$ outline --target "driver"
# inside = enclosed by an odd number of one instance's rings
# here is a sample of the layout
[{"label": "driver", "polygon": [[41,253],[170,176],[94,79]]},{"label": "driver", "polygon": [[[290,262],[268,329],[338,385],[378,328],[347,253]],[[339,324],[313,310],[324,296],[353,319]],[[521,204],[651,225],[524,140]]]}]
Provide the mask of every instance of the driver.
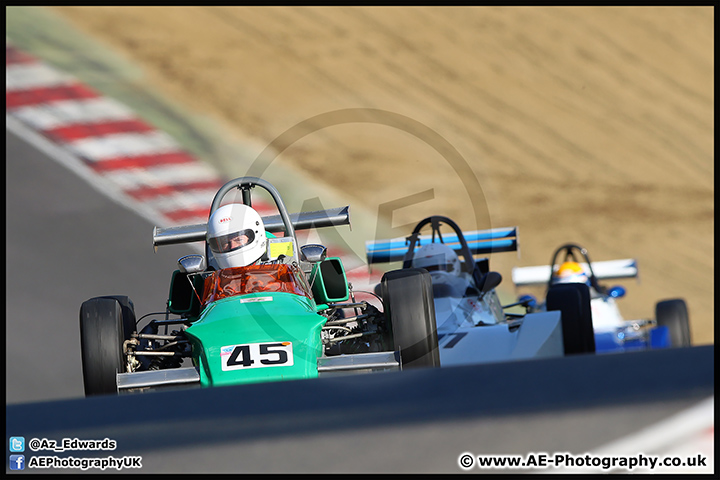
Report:
[{"label": "driver", "polygon": [[232,203],[220,207],[212,214],[208,223],[206,237],[207,243],[220,269],[226,268],[247,266],[255,263],[261,259],[266,252],[267,240],[263,222],[259,214],[249,206],[237,203]]},{"label": "driver", "polygon": [[429,243],[418,249],[413,256],[412,267],[417,268],[423,268],[429,272],[434,286],[440,286],[445,285],[445,287],[436,288],[435,292],[443,292],[447,294],[441,296],[463,297],[469,285],[468,280],[463,276],[459,259],[454,250],[446,245],[441,243]]}]

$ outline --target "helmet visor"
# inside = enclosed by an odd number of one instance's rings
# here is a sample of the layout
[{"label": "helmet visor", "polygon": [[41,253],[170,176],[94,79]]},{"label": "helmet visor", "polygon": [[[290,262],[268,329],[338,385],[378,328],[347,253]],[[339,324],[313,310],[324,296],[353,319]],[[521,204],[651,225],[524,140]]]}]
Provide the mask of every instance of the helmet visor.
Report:
[{"label": "helmet visor", "polygon": [[452,272],[453,270],[453,265],[451,264],[441,264],[439,265],[428,265],[421,268],[423,268],[429,272],[435,271],[439,271]]},{"label": "helmet visor", "polygon": [[240,231],[208,239],[208,244],[211,250],[215,253],[226,253],[234,251],[252,243],[255,238],[255,232],[251,229],[247,229]]}]

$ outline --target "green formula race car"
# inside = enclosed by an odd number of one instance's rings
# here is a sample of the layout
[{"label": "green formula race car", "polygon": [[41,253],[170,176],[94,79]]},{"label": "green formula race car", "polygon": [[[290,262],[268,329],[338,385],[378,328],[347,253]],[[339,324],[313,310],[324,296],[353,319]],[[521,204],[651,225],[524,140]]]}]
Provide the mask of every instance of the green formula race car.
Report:
[{"label": "green formula race car", "polygon": [[[80,308],[80,327],[82,368],[86,395],[125,393],[169,387],[205,387],[312,378],[322,375],[367,372],[440,365],[430,275],[423,269],[407,269],[387,272],[382,279],[382,311],[367,301],[356,301],[340,258],[327,256],[327,247],[317,244],[299,245],[295,230],[349,225],[349,207],[289,215],[276,188],[264,179],[243,176],[227,183],[214,195],[208,224],[153,229],[154,247],[204,241],[205,253],[182,256],[171,278],[165,314],[139,328],[132,301],[126,296],[102,296],[85,301]],[[211,226],[232,223],[231,215],[219,219],[213,214],[226,206],[222,202],[228,192],[241,193],[242,202],[236,209],[252,209],[255,188],[263,188],[272,197],[278,214],[259,217],[253,224],[260,230],[247,229],[243,232],[256,240],[254,248],[263,248],[258,259],[247,265],[229,266],[220,260],[243,248],[230,246],[242,233],[210,237]]]}]

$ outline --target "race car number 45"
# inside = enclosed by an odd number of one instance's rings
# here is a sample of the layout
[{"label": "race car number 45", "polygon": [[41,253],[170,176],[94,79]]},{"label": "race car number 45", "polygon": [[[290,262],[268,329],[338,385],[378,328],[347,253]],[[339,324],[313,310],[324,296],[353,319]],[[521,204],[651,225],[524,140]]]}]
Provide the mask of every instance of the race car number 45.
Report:
[{"label": "race car number 45", "polygon": [[220,353],[223,371],[265,367],[286,366],[293,366],[293,361],[292,342],[275,342],[273,343],[257,343],[225,346],[221,348]]}]

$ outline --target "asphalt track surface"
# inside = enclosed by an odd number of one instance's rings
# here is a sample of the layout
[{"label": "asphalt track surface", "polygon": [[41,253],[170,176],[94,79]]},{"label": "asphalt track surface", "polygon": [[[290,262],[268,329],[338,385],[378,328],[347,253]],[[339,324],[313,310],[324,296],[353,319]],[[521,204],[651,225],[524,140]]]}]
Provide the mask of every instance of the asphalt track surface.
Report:
[{"label": "asphalt track surface", "polygon": [[101,194],[70,171],[9,132],[6,136],[7,259],[6,274],[6,437],[113,439],[119,444],[114,452],[74,452],[75,457],[142,455],[142,473],[236,473],[305,472],[346,473],[375,472],[462,473],[457,461],[460,454],[514,454],[566,452],[581,454],[631,434],[693,406],[714,394],[714,346],[684,349],[520,362],[431,370],[421,370],[208,389],[196,389],[83,399],[79,347],[78,312],[81,302],[95,295],[126,294],[131,297],[139,314],[163,309],[170,272],[187,249],[172,247],[153,253],[151,243],[152,223]]},{"label": "asphalt track surface", "polygon": [[7,403],[78,398],[83,396],[79,346],[79,309],[82,302],[94,296],[107,295],[129,295],[135,304],[137,314],[164,311],[170,277],[179,257],[190,252],[187,248],[170,246],[153,253],[152,240],[153,224],[99,192],[73,172],[8,132],[6,136],[6,317]]}]

